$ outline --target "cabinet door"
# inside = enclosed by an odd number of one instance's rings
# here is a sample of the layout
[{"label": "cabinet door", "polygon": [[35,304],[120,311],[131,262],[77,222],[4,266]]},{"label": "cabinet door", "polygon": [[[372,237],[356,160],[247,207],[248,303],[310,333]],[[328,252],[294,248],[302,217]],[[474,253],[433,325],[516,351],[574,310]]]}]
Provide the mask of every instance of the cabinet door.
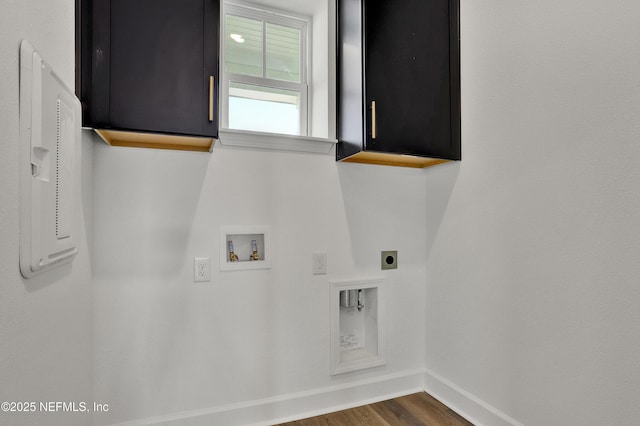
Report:
[{"label": "cabinet door", "polygon": [[[365,70],[366,130],[366,149],[401,154],[413,154],[432,157],[459,159],[459,147],[456,154],[456,142],[452,134],[452,116],[450,62],[450,21],[449,0],[403,0],[399,1],[365,0],[364,5]],[[372,102],[375,102],[375,118],[372,109]],[[372,134],[375,125],[375,139]]]},{"label": "cabinet door", "polygon": [[[191,135],[217,136],[217,111],[211,112],[214,119],[210,121],[210,107],[216,108],[217,103],[219,0],[110,0],[110,56],[109,71],[108,128]],[[214,77],[214,90],[210,90],[210,76]]]}]

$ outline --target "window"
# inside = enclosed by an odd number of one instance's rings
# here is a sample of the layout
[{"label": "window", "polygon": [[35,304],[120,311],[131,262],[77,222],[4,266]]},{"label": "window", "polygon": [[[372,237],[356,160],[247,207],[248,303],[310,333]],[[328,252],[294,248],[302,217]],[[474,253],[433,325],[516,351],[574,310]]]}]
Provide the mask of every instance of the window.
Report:
[{"label": "window", "polygon": [[309,123],[308,50],[310,19],[267,9],[234,4],[224,4],[224,26],[222,87],[223,93],[222,124],[224,128],[270,133],[308,136]]}]

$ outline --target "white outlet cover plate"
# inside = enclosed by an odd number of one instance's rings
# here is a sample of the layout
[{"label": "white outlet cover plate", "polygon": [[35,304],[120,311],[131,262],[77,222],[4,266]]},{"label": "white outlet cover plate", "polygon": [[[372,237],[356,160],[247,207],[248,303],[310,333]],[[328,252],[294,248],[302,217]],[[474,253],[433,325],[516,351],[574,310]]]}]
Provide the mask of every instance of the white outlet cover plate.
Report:
[{"label": "white outlet cover plate", "polygon": [[211,261],[209,257],[203,258],[194,258],[194,282],[209,282],[211,279]]},{"label": "white outlet cover plate", "polygon": [[323,252],[316,252],[312,254],[312,271],[313,275],[323,275],[327,274],[327,254]]}]

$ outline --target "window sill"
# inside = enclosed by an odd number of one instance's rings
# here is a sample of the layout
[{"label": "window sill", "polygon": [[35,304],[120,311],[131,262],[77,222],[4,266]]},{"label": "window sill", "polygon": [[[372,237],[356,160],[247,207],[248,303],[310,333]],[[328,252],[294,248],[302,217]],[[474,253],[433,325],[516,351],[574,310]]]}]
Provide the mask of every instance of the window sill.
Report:
[{"label": "window sill", "polygon": [[288,151],[324,154],[330,154],[337,141],[336,139],[329,139],[304,136],[277,134],[240,130],[228,129],[221,129],[219,132],[219,144],[225,146]]}]

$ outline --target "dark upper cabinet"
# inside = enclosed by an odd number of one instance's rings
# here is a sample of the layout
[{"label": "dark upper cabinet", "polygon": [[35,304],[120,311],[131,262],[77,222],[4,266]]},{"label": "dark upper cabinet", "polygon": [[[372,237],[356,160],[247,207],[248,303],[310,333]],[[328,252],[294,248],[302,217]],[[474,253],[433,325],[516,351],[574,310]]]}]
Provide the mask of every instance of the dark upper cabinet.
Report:
[{"label": "dark upper cabinet", "polygon": [[459,160],[461,155],[460,138],[460,71],[459,48],[459,0],[338,0],[338,136],[337,159],[345,161],[423,167],[447,160]]},{"label": "dark upper cabinet", "polygon": [[77,47],[78,79],[76,84],[83,107],[83,124],[96,129],[107,142],[116,145],[144,146],[181,149],[208,150],[218,134],[218,100],[219,0],[78,0],[77,7],[79,43]]}]

